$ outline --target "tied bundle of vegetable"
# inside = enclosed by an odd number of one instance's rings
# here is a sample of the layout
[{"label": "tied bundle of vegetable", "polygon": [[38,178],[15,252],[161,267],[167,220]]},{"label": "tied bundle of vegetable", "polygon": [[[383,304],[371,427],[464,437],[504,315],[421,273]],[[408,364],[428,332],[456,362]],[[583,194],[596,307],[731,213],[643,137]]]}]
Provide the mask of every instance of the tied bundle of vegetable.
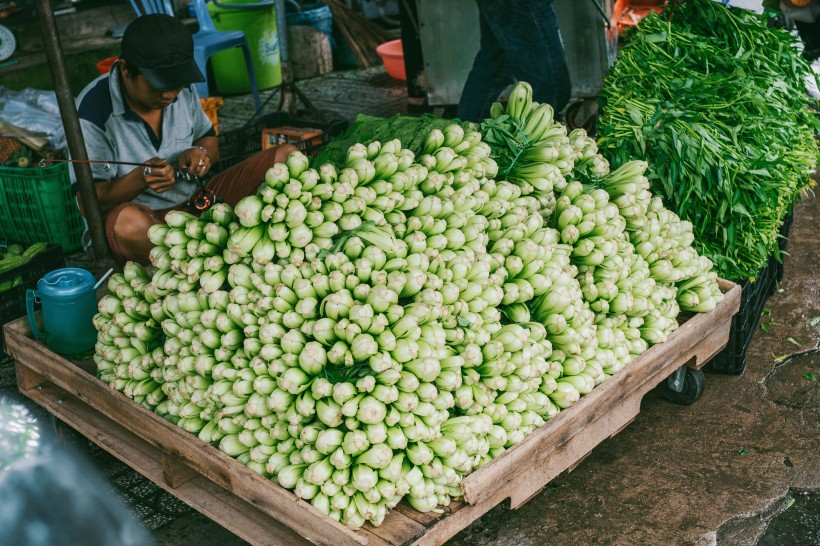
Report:
[{"label": "tied bundle of vegetable", "polygon": [[[479,181],[476,177],[495,172],[494,162],[486,163],[487,146],[474,145],[471,150],[464,144],[476,140],[476,134],[462,131],[459,126],[449,126],[442,131],[434,130],[428,135],[420,161],[431,169],[419,190],[425,195],[418,210],[411,211],[406,230],[396,225],[397,231],[411,235],[404,240],[412,247],[430,257],[429,277],[439,289],[445,312],[442,322],[451,353],[441,364],[449,366],[440,377],[455,393],[455,405],[471,415],[488,415],[494,424],[495,433],[489,446],[493,455],[514,444],[559,410],[546,395],[536,394],[542,377],[548,370],[551,347],[546,340],[543,326],[533,324],[531,337],[526,327],[511,332],[512,325],[503,327],[498,306],[505,297],[510,302],[520,297],[515,284],[505,285],[506,280],[512,281],[503,265],[505,255],[487,255],[487,241],[513,227],[518,239],[525,234],[517,227],[520,214],[528,215],[527,209],[537,210],[537,201],[521,197],[518,187],[505,182],[496,184],[491,180]],[[467,163],[454,171],[448,148],[468,159]],[[536,214],[528,223],[535,230],[543,224],[542,218]],[[478,466],[490,459],[486,449],[482,447],[480,460],[469,467]],[[460,373],[449,362],[462,363]],[[425,290],[420,296],[433,297],[435,293]],[[496,404],[501,392],[508,394]],[[528,296],[521,301],[534,297],[530,287]],[[521,406],[525,399],[530,401],[527,407]],[[518,394],[526,395],[515,403]],[[433,243],[438,238],[444,246]]]},{"label": "tied bundle of vegetable", "polygon": [[[642,161],[629,161],[601,180],[599,185],[609,193],[624,219],[630,242],[635,246],[635,250],[648,265],[650,277],[659,284],[660,295],[655,292],[655,304],[663,310],[664,322],[674,320],[680,309],[691,312],[706,312],[712,310],[723,298],[711,260],[698,254],[693,245],[695,241],[692,224],[682,220],[675,214],[664,207],[659,197],[653,197],[649,191],[649,181],[644,175],[648,164]],[[661,334],[652,337],[662,340],[667,336]],[[675,283],[682,288],[679,292]],[[671,303],[676,299],[678,306]]]},{"label": "tied bundle of vegetable", "polygon": [[[804,188],[811,184],[810,174],[817,160],[817,122],[811,112],[803,78],[814,76],[795,46],[795,38],[784,30],[767,27],[765,18],[742,9],[729,8],[708,0],[673,3],[669,19],[652,14],[641,21],[604,82],[599,123],[600,147],[615,165],[622,165],[633,159],[647,160],[654,191],[674,213],[692,223],[696,249],[713,261],[721,277],[736,280],[755,276],[771,255],[779,255],[778,234],[785,213]],[[691,300],[691,309],[701,308]]]},{"label": "tied bundle of vegetable", "polygon": [[[598,345],[593,350],[587,349],[585,355],[588,363],[600,368],[605,374],[610,375],[621,369],[630,359],[646,350],[646,343],[640,344],[641,335],[630,335],[631,345],[626,337],[626,333],[635,334],[637,330],[621,331],[618,327],[628,326],[633,329],[643,324],[644,319],[654,308],[651,298],[655,283],[649,277],[648,266],[635,253],[625,233],[625,221],[620,215],[617,206],[609,200],[609,195],[602,189],[583,186],[580,182],[574,181],[567,184],[557,201],[556,214],[550,220],[560,232],[562,242],[572,247],[570,258],[577,271],[576,275],[583,298],[596,317]],[[602,324],[606,324],[607,332],[602,331]],[[616,322],[607,319],[619,317]]]},{"label": "tied bundle of vegetable", "polygon": [[486,141],[493,149],[493,157],[498,164],[501,175],[520,187],[523,195],[531,195],[539,200],[542,214],[546,217],[554,210],[555,198],[552,190],[561,190],[566,184],[565,176],[571,173],[579,156],[574,147],[570,143],[565,126],[555,121],[552,107],[548,103],[540,104],[532,100],[532,88],[527,82],[519,82],[512,90],[506,107],[499,103],[494,103],[491,109],[491,117],[480,125]]},{"label": "tied bundle of vegetable", "polygon": [[[146,293],[151,277],[142,266],[134,262],[128,262],[121,273],[115,273],[109,279],[107,285],[109,292],[98,301],[98,312],[93,318],[93,322],[98,331],[94,357],[100,379],[116,389],[121,391],[148,409],[154,410],[167,398],[161,388],[163,381],[160,375],[165,364],[166,354],[163,349],[163,334],[156,316],[156,307],[149,304],[150,292]],[[152,299],[153,304],[159,301]]]},{"label": "tied bundle of vegetable", "polygon": [[[557,389],[555,379],[563,374],[572,375],[582,372],[581,364],[564,370],[561,365],[566,354],[562,349],[553,351],[553,343],[579,353],[584,340],[594,338],[594,333],[589,333],[591,317],[568,308],[569,302],[564,284],[577,289],[577,282],[565,274],[564,267],[568,266],[568,250],[557,247],[558,233],[544,227],[537,200],[531,196],[522,196],[519,187],[506,182],[487,183],[483,188],[494,193],[482,212],[487,215],[489,225],[490,283],[481,297],[490,301],[501,299],[499,310],[491,324],[483,323],[484,328],[491,332],[502,324],[501,320],[525,327],[515,335],[511,332],[504,334],[508,340],[518,339],[515,351],[493,342],[482,349],[483,359],[479,367],[465,375],[465,387],[457,394],[457,403],[463,408],[477,400],[483,405],[492,400],[494,420],[501,419],[517,425],[508,431],[508,446],[520,441],[522,429],[527,434],[529,427],[555,415],[560,407],[569,407],[581,394],[571,385]],[[556,403],[549,399],[550,394],[556,396]],[[588,324],[582,325],[582,316]]]},{"label": "tied bundle of vegetable", "polygon": [[314,259],[322,252],[330,250],[333,245],[332,239],[341,231],[355,230],[365,222],[384,224],[384,214],[389,213],[404,202],[403,189],[412,179],[413,173],[406,173],[414,161],[414,153],[401,148],[399,141],[393,140],[384,144],[376,143],[368,147],[361,145],[351,148],[341,170],[332,164],[324,164],[318,171],[308,167],[308,159],[300,153],[291,153],[287,163],[273,166],[267,172],[258,194],[246,197],[237,204],[235,212],[242,227],[230,234],[227,251],[233,255],[227,262],[234,263],[240,258],[250,256],[261,265],[277,260],[296,262]]}]

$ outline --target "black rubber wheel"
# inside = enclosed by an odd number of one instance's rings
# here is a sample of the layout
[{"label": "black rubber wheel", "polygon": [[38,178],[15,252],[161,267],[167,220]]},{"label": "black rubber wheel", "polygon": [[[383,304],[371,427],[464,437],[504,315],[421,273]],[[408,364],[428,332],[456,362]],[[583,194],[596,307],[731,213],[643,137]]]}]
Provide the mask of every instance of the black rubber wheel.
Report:
[{"label": "black rubber wheel", "polygon": [[581,113],[586,101],[582,100],[577,101],[572,103],[567,107],[564,116],[567,127],[571,130],[578,128],[582,128],[587,131],[588,134],[593,134],[595,129],[598,115],[597,116],[597,111],[592,115],[583,120]]},{"label": "black rubber wheel", "polygon": [[685,372],[683,389],[680,393],[671,389],[666,381],[663,384],[663,395],[665,399],[673,403],[681,405],[690,405],[697,401],[701,396],[705,387],[705,379],[704,374],[701,370],[697,370],[687,367]]}]

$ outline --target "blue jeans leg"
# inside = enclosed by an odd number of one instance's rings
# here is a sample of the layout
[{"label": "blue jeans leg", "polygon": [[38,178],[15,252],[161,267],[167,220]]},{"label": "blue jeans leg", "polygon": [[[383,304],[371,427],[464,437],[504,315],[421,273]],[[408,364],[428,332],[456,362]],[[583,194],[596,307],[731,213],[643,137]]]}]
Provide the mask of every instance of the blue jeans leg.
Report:
[{"label": "blue jeans leg", "polygon": [[533,97],[537,102],[548,103],[558,112],[566,106],[571,94],[571,82],[552,0],[476,0],[479,8],[481,27],[481,47],[465,86],[459,109],[459,117],[476,121],[487,118],[490,106],[507,85],[517,80],[529,82],[533,88]]},{"label": "blue jeans leg", "polygon": [[503,90],[515,81],[507,68],[506,55],[494,33],[490,23],[487,19],[487,13],[483,6],[484,2],[479,1],[480,48],[464,86],[458,108],[458,118],[465,120],[479,122],[489,116],[490,105],[496,101]]}]

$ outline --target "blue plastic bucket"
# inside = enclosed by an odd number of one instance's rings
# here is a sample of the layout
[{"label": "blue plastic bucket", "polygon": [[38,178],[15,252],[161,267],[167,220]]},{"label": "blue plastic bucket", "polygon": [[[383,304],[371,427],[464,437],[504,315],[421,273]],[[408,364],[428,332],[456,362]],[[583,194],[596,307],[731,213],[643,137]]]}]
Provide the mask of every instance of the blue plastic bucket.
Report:
[{"label": "blue plastic bucket", "polygon": [[301,11],[295,12],[290,12],[286,14],[286,21],[288,26],[309,26],[321,31],[327,35],[330,41],[331,48],[335,48],[336,46],[333,36],[333,22],[332,11],[327,5],[320,3],[313,3],[309,4],[305,4]]}]

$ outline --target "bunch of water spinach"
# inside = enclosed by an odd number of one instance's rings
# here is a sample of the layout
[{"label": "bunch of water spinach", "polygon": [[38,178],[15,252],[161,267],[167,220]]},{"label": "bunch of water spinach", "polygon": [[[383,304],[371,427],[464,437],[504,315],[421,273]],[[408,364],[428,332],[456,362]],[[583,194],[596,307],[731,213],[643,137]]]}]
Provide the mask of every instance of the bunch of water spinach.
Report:
[{"label": "bunch of water spinach", "polygon": [[600,94],[599,146],[615,167],[635,158],[648,161],[653,194],[661,195],[666,206],[694,225],[697,250],[712,259],[722,277],[734,280],[754,277],[772,255],[779,257],[778,238],[783,219],[802,190],[812,184],[811,175],[817,161],[817,105],[806,92],[805,78],[815,76],[799,52],[795,38],[783,29],[768,27],[766,17],[742,9],[728,8],[711,0],[689,0],[646,18],[625,37],[627,41]]}]

